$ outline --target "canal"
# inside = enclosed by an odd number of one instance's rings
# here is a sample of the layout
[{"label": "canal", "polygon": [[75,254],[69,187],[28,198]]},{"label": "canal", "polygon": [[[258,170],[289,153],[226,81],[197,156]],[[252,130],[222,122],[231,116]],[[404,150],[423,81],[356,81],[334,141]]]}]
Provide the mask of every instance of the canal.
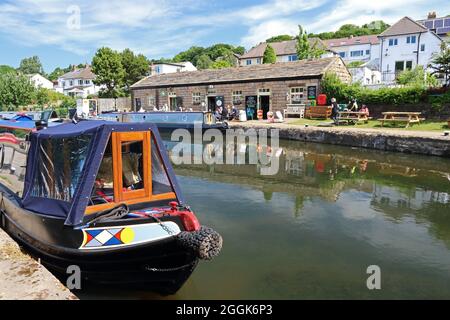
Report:
[{"label": "canal", "polygon": [[[117,292],[114,296],[135,298],[206,299],[383,299],[450,298],[450,159],[390,153],[362,149],[288,141],[280,141],[279,150],[274,150],[279,160],[279,169],[276,175],[261,175],[261,165],[217,165],[176,165],[175,170],[186,199],[202,223],[212,227],[223,235],[224,245],[221,255],[211,262],[202,262],[182,289],[174,296],[162,297],[144,292]],[[367,290],[367,268],[372,264],[381,268],[381,290]],[[95,297],[111,297],[110,293],[96,293]]]}]

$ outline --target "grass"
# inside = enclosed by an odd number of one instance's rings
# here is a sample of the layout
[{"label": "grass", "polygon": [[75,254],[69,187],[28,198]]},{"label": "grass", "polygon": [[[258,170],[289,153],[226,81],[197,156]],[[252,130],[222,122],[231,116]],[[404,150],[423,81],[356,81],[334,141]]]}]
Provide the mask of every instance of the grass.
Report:
[{"label": "grass", "polygon": [[[446,121],[439,121],[441,122],[425,120],[419,124],[413,124],[408,127],[410,128],[405,128],[406,123],[386,123],[382,128],[380,122],[376,120],[369,120],[369,122],[367,123],[354,124],[354,125],[341,124],[340,127],[368,128],[375,129],[396,129],[414,131],[439,131],[448,130],[449,128]],[[301,119],[292,121],[288,124],[299,125],[304,125],[317,126],[322,123],[330,123],[333,121],[329,119],[327,120]]]}]

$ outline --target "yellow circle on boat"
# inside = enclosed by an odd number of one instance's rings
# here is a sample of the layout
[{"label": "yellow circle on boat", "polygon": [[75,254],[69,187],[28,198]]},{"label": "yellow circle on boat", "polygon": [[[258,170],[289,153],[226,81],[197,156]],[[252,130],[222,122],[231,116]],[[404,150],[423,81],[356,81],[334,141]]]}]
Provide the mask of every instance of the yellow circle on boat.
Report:
[{"label": "yellow circle on boat", "polygon": [[134,239],[135,235],[134,230],[131,228],[124,228],[121,233],[120,235],[121,241],[125,244],[131,243]]}]

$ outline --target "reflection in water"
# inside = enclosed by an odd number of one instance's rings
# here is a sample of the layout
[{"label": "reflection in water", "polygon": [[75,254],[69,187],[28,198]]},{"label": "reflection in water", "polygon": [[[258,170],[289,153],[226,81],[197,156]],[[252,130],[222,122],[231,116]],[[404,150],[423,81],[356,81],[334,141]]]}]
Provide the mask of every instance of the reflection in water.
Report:
[{"label": "reflection in water", "polygon": [[[325,145],[281,141],[279,149],[269,155],[279,157],[279,170],[277,174],[266,176],[260,174],[262,166],[258,164],[229,165],[223,164],[207,165],[203,164],[177,165],[175,169],[187,201],[192,207],[203,224],[209,225],[220,232],[225,240],[222,254],[212,262],[202,262],[184,287],[172,299],[184,299],[245,298],[249,299],[374,298],[450,298],[450,159],[417,156]],[[374,264],[380,266],[382,275],[382,290],[369,291],[366,286],[367,267]],[[133,292],[133,296],[140,298],[160,298],[153,295]],[[249,147],[237,146],[237,150],[248,153]],[[169,149],[173,147],[173,143],[165,141]]]}]

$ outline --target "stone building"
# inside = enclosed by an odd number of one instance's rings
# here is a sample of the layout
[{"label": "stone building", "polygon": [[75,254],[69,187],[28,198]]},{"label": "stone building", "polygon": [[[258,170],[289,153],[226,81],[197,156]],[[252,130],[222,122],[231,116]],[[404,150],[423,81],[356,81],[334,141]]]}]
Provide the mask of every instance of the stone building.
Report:
[{"label": "stone building", "polygon": [[306,104],[311,100],[315,100],[320,92],[320,81],[326,72],[336,73],[341,80],[347,83],[351,83],[351,75],[340,57],[332,57],[313,60],[304,60],[292,62],[256,65],[244,67],[229,68],[216,70],[206,70],[158,75],[142,79],[131,87],[134,110],[144,109],[153,112],[155,105],[159,108],[166,107],[170,110],[176,110],[181,106],[183,110],[204,111],[213,111],[220,105],[234,105],[239,109],[253,108],[253,110],[262,109],[265,117],[267,111],[282,111],[287,105]]}]

